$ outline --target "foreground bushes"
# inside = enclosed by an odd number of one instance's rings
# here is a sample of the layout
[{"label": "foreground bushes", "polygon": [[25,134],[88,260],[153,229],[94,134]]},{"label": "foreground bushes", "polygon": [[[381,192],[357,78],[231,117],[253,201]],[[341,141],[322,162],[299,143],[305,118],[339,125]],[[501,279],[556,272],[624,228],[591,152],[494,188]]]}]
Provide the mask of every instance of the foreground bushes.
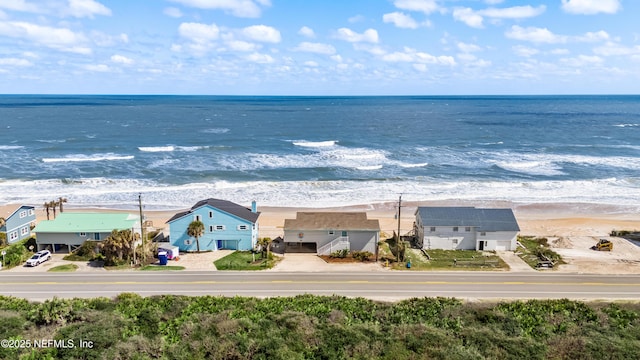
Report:
[{"label": "foreground bushes", "polygon": [[359,298],[304,296],[262,299],[246,298],[163,296],[143,298],[133,294],[124,294],[114,299],[55,299],[36,304],[10,297],[0,297],[0,335],[4,339],[74,339],[77,345],[80,339],[92,341],[93,348],[84,348],[0,349],[0,359],[38,359],[218,359],[413,359],[418,358],[441,359],[622,359],[635,358],[640,351],[640,304],[588,304],[566,300],[553,300],[484,304],[463,303],[457,299],[443,298],[417,298],[395,303],[381,303]]}]

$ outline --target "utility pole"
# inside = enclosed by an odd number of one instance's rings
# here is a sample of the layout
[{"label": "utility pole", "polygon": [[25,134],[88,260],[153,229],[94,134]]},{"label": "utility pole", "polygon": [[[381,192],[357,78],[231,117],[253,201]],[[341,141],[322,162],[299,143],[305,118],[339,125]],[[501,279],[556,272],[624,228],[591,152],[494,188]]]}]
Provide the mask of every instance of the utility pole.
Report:
[{"label": "utility pole", "polygon": [[[141,193],[139,193],[139,213],[141,229],[142,250],[142,264],[143,266],[146,261],[145,243],[144,234],[143,216],[141,198]],[[135,250],[134,248],[134,252],[135,254]]]},{"label": "utility pole", "polygon": [[401,212],[402,194],[400,194],[398,202],[398,227],[396,244],[397,262],[401,261],[400,260],[399,253],[400,255],[400,246],[401,238],[400,234],[401,218]]}]

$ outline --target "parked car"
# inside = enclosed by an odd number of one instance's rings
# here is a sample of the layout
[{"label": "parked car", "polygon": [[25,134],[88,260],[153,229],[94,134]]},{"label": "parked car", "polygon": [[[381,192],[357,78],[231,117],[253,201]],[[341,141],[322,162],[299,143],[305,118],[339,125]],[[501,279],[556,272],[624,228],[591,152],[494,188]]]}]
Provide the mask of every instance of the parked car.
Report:
[{"label": "parked car", "polygon": [[51,256],[51,255],[50,251],[46,250],[42,250],[34,254],[31,258],[26,261],[26,266],[36,266],[48,260],[50,260]]}]

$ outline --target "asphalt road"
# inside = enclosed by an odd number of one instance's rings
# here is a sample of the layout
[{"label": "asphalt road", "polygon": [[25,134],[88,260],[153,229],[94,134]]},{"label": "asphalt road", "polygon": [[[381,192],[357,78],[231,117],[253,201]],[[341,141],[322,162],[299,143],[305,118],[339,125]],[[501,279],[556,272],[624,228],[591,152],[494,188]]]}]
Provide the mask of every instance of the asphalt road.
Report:
[{"label": "asphalt road", "polygon": [[134,272],[70,273],[65,274],[47,273],[30,274],[20,273],[0,273],[0,294],[14,296],[39,301],[52,298],[95,297],[111,297],[124,292],[131,292],[146,296],[165,294],[177,294],[193,296],[208,295],[269,297],[278,296],[293,296],[298,294],[339,295],[391,301],[414,297],[439,296],[469,299],[525,299],[566,298],[580,300],[640,300],[640,275],[533,274],[474,272],[411,272],[375,273],[302,273],[264,272],[222,272],[168,271],[164,272]]}]

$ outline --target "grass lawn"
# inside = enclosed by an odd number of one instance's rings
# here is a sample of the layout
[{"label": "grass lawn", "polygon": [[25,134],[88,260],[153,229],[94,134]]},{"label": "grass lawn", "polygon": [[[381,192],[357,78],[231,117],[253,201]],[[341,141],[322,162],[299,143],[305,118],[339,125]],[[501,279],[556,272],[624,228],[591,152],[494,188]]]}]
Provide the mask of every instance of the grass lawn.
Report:
[{"label": "grass lawn", "polygon": [[78,269],[78,265],[74,264],[64,264],[66,265],[62,265],[56,266],[46,271],[51,272],[73,272]]},{"label": "grass lawn", "polygon": [[[508,265],[498,256],[492,253],[469,250],[426,250],[431,259],[429,261],[419,249],[406,248],[405,262],[392,264],[392,269],[417,270],[486,270],[509,269]],[[411,269],[406,268],[407,261],[411,261]]]},{"label": "grass lawn", "polygon": [[543,260],[538,254],[542,254],[553,261],[555,265],[566,264],[560,255],[551,250],[548,245],[546,238],[538,238],[527,236],[519,236],[518,241],[526,248],[518,247],[517,255],[522,259],[530,266],[535,269],[539,261]]},{"label": "grass lawn", "polygon": [[218,270],[260,270],[272,268],[277,262],[278,258],[270,254],[271,258],[268,260],[261,258],[261,254],[255,254],[256,261],[254,263],[254,254],[249,251],[236,251],[214,262],[214,264]]},{"label": "grass lawn", "polygon": [[186,268],[182,266],[161,265],[147,265],[139,269],[145,271],[154,271],[173,270],[183,270]]}]

